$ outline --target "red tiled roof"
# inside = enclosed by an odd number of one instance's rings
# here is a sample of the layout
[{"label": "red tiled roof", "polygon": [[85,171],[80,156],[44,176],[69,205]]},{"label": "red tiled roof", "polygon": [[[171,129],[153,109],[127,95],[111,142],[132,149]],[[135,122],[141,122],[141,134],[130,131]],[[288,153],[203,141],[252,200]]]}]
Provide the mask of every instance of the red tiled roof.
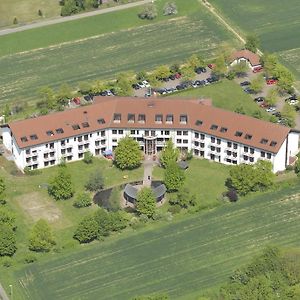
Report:
[{"label": "red tiled roof", "polygon": [[231,62],[232,62],[237,59],[244,58],[248,60],[251,64],[253,66],[260,65],[260,59],[259,55],[250,51],[245,49],[246,50],[242,50],[234,52],[231,56]]},{"label": "red tiled roof", "polygon": [[[173,99],[167,98],[159,99],[155,98],[115,97],[106,97],[102,99],[96,99],[97,103],[87,106],[30,119],[8,123],[19,147],[23,148],[92,132],[108,128],[116,128],[133,129],[137,128],[154,129],[193,129],[205,133],[275,153],[279,150],[290,130],[290,128],[257,119],[210,106],[200,104],[200,101],[193,100]],[[173,114],[174,119],[172,124],[166,124],[166,114]],[[145,123],[138,123],[138,114],[143,114],[147,117]],[[155,122],[155,115],[163,114],[163,122],[159,124]],[[113,119],[115,113],[121,114],[121,122],[115,123]],[[188,119],[187,124],[180,123],[180,115],[187,115]],[[135,123],[128,123],[128,114],[135,114]],[[77,123],[81,129],[75,130],[71,127]],[[105,124],[101,124],[96,121],[102,118],[105,120]],[[63,133],[56,133],[57,128],[63,128]],[[37,134],[37,139],[29,138],[32,134]],[[26,143],[21,141],[21,137],[27,137]],[[237,131],[242,132],[241,137],[235,135]],[[211,128],[212,124],[218,126],[216,130]],[[197,120],[201,121],[203,125],[196,125]],[[84,122],[88,123],[89,127],[83,127]],[[263,145],[261,142],[262,138],[267,140]],[[47,131],[53,131],[53,135],[47,134]],[[251,135],[250,139],[245,138],[246,134]]]}]

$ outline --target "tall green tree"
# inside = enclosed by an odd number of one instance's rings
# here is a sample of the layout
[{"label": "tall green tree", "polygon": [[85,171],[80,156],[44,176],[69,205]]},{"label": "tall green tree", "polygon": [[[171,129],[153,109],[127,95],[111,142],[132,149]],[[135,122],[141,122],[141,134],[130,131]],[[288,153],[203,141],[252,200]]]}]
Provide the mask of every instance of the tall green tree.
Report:
[{"label": "tall green tree", "polygon": [[0,256],[12,256],[16,251],[17,250],[15,233],[11,226],[10,226],[6,224],[0,224]]},{"label": "tall green tree", "polygon": [[104,179],[102,174],[100,170],[97,169],[92,173],[90,175],[87,182],[86,181],[85,188],[88,190],[92,192],[95,192],[100,190],[104,188]]},{"label": "tall green tree", "polygon": [[83,218],[83,219],[78,225],[75,231],[73,238],[78,240],[81,243],[88,243],[94,240],[98,237],[98,224],[94,217],[90,215]]},{"label": "tall green tree", "polygon": [[132,83],[132,79],[134,76],[134,74],[122,73],[117,76],[116,85],[116,91],[119,96],[131,96],[133,92]]},{"label": "tall green tree", "polygon": [[68,104],[68,102],[72,97],[72,91],[70,86],[66,83],[65,83],[61,85],[57,93],[56,97],[58,104],[59,105],[64,106]]},{"label": "tall green tree", "polygon": [[227,65],[226,64],[224,55],[220,55],[216,58],[215,62],[215,66],[213,70],[213,72],[215,75],[222,76],[226,73],[227,69]]},{"label": "tall green tree", "polygon": [[282,118],[286,120],[288,126],[293,127],[295,126],[295,119],[297,114],[296,113],[294,106],[292,106],[287,103],[285,103],[283,107],[281,112]]},{"label": "tall green tree", "polygon": [[196,54],[193,54],[192,56],[187,59],[186,64],[189,67],[193,69],[191,70],[194,70],[199,67],[203,67],[205,64],[202,58]]},{"label": "tall green tree", "polygon": [[163,150],[161,151],[159,159],[160,159],[160,163],[162,166],[162,167],[166,168],[169,163],[178,161],[179,155],[179,151],[174,145],[173,141],[171,140],[172,139],[168,140]]},{"label": "tall green tree", "polygon": [[231,68],[234,73],[239,77],[245,76],[249,69],[249,66],[244,62],[240,62],[236,64]]},{"label": "tall green tree", "polygon": [[272,106],[276,105],[276,104],[278,100],[278,93],[276,88],[273,88],[268,91],[266,96],[265,101],[268,105]]},{"label": "tall green tree", "polygon": [[278,64],[275,68],[273,72],[274,77],[278,79],[278,81],[277,85],[281,92],[288,92],[292,90],[292,88],[294,81],[294,77],[292,73],[284,66],[283,66],[280,64]]},{"label": "tall green tree", "polygon": [[156,208],[156,203],[154,194],[151,188],[145,187],[143,187],[138,193],[135,205],[136,205],[136,209],[139,214],[141,215],[142,214],[147,216],[148,218],[152,218],[155,212]]},{"label": "tall green tree", "polygon": [[274,54],[270,54],[266,53],[268,54],[264,54],[261,59],[261,62],[264,68],[265,72],[268,78],[274,76],[274,71],[279,63],[278,60],[277,56]]},{"label": "tall green tree", "polygon": [[252,35],[248,35],[246,38],[245,48],[248,50],[249,50],[254,53],[256,53],[258,48],[259,48],[260,43],[259,38],[254,34],[250,34]]},{"label": "tall green tree", "polygon": [[74,193],[74,188],[72,183],[71,176],[66,169],[67,168],[59,168],[57,176],[52,180],[48,188],[48,193],[56,200],[66,200],[72,197]]},{"label": "tall green tree", "polygon": [[181,69],[181,76],[182,74],[181,80],[182,82],[191,81],[196,77],[196,75],[194,70],[195,69],[189,66],[183,66]]},{"label": "tall green tree", "polygon": [[156,78],[159,79],[166,78],[170,76],[171,74],[169,67],[166,65],[162,65],[160,66],[159,66],[155,69],[153,73]]},{"label": "tall green tree", "polygon": [[182,187],[184,183],[185,177],[183,170],[178,166],[176,162],[173,161],[173,162],[168,163],[164,173],[164,182],[169,193],[170,192],[174,192],[178,190]]},{"label": "tall green tree", "polygon": [[33,251],[42,252],[49,252],[51,249],[56,243],[55,241],[50,227],[46,221],[42,219],[41,219],[36,222],[36,223],[32,229],[29,239],[29,249]]},{"label": "tall green tree", "polygon": [[250,88],[256,93],[260,92],[262,90],[264,83],[264,79],[262,75],[259,75],[257,76],[251,81]]},{"label": "tall green tree", "polygon": [[119,140],[118,145],[115,150],[114,155],[114,161],[117,167],[123,170],[126,169],[133,169],[139,166],[140,166],[142,157],[141,151],[138,142],[129,136],[127,136]]}]

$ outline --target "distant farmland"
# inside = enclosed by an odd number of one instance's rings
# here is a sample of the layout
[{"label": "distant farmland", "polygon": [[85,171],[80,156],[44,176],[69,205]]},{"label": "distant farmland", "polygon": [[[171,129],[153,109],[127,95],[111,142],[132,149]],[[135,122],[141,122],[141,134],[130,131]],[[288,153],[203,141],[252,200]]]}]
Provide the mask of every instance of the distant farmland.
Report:
[{"label": "distant farmland", "polygon": [[294,66],[293,71],[300,81],[300,39],[298,35],[300,31],[300,0],[294,0],[285,1],[277,0],[269,0],[265,1],[257,0],[247,1],[231,0],[229,5],[227,0],[209,0],[229,21],[232,24],[240,28],[243,33],[255,33],[260,37],[262,49],[269,52],[277,52],[282,60],[282,61]]},{"label": "distant farmland", "polygon": [[211,57],[219,44],[224,41],[236,42],[231,34],[218,24],[212,16],[196,2],[193,2],[194,8],[187,16],[180,16],[155,23],[123,30],[118,30],[111,33],[106,33],[41,49],[0,57],[0,67],[1,71],[0,78],[1,83],[0,90],[0,104],[13,101],[30,101],[37,98],[37,90],[42,86],[47,85],[56,87],[66,82],[75,87],[77,82],[86,80],[114,78],[118,72],[132,70],[136,71],[151,69],[160,64],[165,64],[182,61],[193,53],[200,53],[206,58]]},{"label": "distant farmland", "polygon": [[138,295],[162,291],[169,293],[172,299],[195,299],[196,295],[207,289],[223,283],[235,269],[245,263],[258,251],[267,245],[272,244],[284,246],[300,246],[299,236],[300,224],[299,220],[300,208],[300,185],[288,189],[264,195],[233,204],[224,205],[209,212],[195,215],[188,219],[174,223],[158,229],[141,232],[135,235],[102,244],[95,245],[89,249],[50,261],[37,263],[15,273],[14,291],[18,299],[85,299],[126,300]]}]

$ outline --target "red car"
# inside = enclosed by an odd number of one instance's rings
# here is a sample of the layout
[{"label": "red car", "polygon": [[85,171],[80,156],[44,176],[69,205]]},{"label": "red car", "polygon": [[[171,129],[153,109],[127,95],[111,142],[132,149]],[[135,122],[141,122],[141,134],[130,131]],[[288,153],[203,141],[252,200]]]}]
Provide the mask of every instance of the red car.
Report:
[{"label": "red car", "polygon": [[268,104],[264,103],[260,104],[260,107],[263,108],[268,108],[269,107]]},{"label": "red car", "polygon": [[208,64],[208,68],[213,69],[214,69],[216,65],[214,64]]},{"label": "red car", "polygon": [[80,105],[81,104],[80,99],[79,97],[75,97],[77,98],[73,98],[73,100],[72,100],[76,105]]},{"label": "red car", "polygon": [[253,68],[253,73],[257,73],[262,71],[263,69],[264,68],[260,66],[258,67]]},{"label": "red car", "polygon": [[176,80],[177,79],[181,78],[181,74],[180,73],[176,73],[175,76]]},{"label": "red car", "polygon": [[267,79],[266,81],[267,85],[270,85],[277,84],[278,81],[275,79]]}]

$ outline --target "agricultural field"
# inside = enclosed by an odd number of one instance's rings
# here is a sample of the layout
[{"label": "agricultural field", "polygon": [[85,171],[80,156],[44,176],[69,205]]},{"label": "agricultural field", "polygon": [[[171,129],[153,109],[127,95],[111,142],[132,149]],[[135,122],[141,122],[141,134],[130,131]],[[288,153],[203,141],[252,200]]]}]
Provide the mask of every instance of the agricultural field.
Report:
[{"label": "agricultural field", "polygon": [[[129,18],[129,22],[133,23],[133,27],[128,28],[128,24],[122,18],[118,29],[110,28],[107,18],[113,18],[118,15],[102,15],[90,20],[89,27],[94,19],[101,25],[101,20],[105,17],[104,30],[100,27],[99,31],[104,33],[96,35],[95,26],[88,30],[84,38],[84,32],[78,20],[73,24],[79,28],[79,40],[63,41],[50,47],[46,44],[45,48],[26,51],[0,57],[1,79],[0,96],[1,105],[8,102],[29,102],[37,99],[37,90],[41,87],[47,85],[56,87],[66,82],[75,87],[78,82],[86,80],[115,78],[116,74],[130,70],[136,71],[153,69],[158,65],[182,61],[193,53],[200,53],[204,58],[212,57],[221,41],[236,42],[231,34],[226,31],[197,1],[193,0],[187,5],[185,1],[178,0],[178,6],[185,14],[170,18],[166,18],[153,22],[144,21],[142,27],[140,19],[137,24]],[[31,38],[35,41],[40,41],[34,35],[42,32],[49,34],[48,30],[57,30],[57,26],[56,27],[42,28],[21,33],[25,36],[32,34]],[[54,36],[63,37],[67,35],[71,22],[67,22]],[[134,11],[133,20],[137,20],[136,9],[128,11],[126,15]],[[76,39],[73,27],[70,36]],[[40,43],[44,48],[45,35]],[[25,48],[31,49],[31,41]],[[15,50],[16,39],[11,48]],[[18,40],[18,45],[23,44]],[[157,2],[162,5],[163,1]]]},{"label": "agricultural field", "polygon": [[[48,18],[55,17],[60,15],[60,11],[61,9],[59,5],[59,1],[53,0],[49,1],[45,0],[0,0],[0,28],[3,27],[12,26],[14,18],[17,17],[19,25],[29,22],[41,20]],[[42,17],[38,15],[38,10],[41,10],[44,16]]]},{"label": "agricultural field", "polygon": [[156,292],[166,292],[174,299],[195,299],[197,295],[223,283],[236,268],[249,261],[253,255],[269,244],[287,247],[300,245],[299,238],[300,184],[278,191],[246,199],[233,204],[227,204],[213,210],[192,216],[158,228],[139,232],[117,240],[109,240],[100,244],[89,246],[76,253],[47,261],[43,261],[15,272],[9,283],[4,273],[4,283],[6,287],[12,282],[14,287],[15,299],[95,299],[101,295],[101,299],[130,299],[134,296]]},{"label": "agricultural field", "polygon": [[262,49],[269,52],[276,52],[282,60],[284,64],[287,63],[288,67],[295,66],[291,69],[296,75],[298,80],[300,80],[300,40],[297,36],[297,34],[300,30],[300,21],[299,17],[300,13],[300,2],[297,0],[290,0],[288,3],[280,0],[266,1],[255,0],[246,2],[244,1],[234,0],[230,1],[230,5],[228,5],[228,1],[222,0],[211,0],[210,3],[215,6],[218,10],[234,27],[238,27],[244,34],[251,33],[256,33],[260,38]]}]

